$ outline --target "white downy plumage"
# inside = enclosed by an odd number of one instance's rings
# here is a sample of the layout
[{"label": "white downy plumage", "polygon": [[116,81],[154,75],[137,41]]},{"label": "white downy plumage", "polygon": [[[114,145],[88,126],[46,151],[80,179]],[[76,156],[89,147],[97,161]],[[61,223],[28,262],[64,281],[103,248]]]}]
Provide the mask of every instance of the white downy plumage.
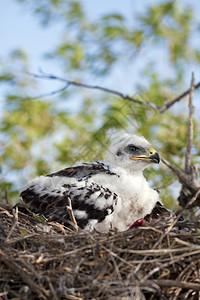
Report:
[{"label": "white downy plumage", "polygon": [[27,184],[21,192],[20,196],[27,208],[37,214],[42,214],[49,220],[53,220],[69,226],[71,221],[66,208],[70,197],[74,215],[80,228],[87,230],[96,230],[102,232],[106,232],[112,229],[120,231],[126,230],[138,219],[143,218],[151,212],[159,200],[159,196],[157,192],[150,187],[143,175],[143,170],[152,163],[159,163],[159,154],[153,149],[148,141],[144,137],[140,137],[126,133],[120,133],[113,141],[108,151],[108,160],[88,163],[79,163],[74,166],[46,176],[41,176],[34,179]]}]

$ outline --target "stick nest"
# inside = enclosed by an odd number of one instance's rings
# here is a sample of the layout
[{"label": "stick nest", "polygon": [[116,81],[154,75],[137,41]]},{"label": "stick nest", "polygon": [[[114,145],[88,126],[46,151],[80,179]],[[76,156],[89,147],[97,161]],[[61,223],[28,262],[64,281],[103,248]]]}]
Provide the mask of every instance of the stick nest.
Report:
[{"label": "stick nest", "polygon": [[91,233],[74,233],[57,223],[42,223],[32,217],[13,210],[7,205],[0,203],[0,299],[69,299],[73,300],[90,299],[162,299],[200,299],[200,219],[192,222],[184,221],[176,225],[177,227],[166,234],[167,225],[158,225],[146,226],[120,233],[111,232],[107,234]]}]

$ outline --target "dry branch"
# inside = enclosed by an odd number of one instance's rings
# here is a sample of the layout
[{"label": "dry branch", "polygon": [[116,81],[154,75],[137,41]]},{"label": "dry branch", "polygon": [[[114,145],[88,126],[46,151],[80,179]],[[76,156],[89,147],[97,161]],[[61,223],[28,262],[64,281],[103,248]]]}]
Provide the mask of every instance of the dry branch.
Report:
[{"label": "dry branch", "polygon": [[[194,75],[192,72],[191,86],[189,90],[189,98],[188,105],[189,109],[187,137],[187,143],[185,157],[185,170],[183,171],[170,163],[167,160],[163,159],[162,160],[177,176],[182,186],[178,200],[180,205],[185,208],[185,207],[189,208],[188,203],[190,203],[190,207],[196,206],[200,206],[200,196],[198,191],[200,191],[200,185],[198,181],[198,173],[196,165],[192,165],[192,154],[191,154],[193,142],[193,117],[194,111],[193,100],[195,87],[194,82]],[[195,201],[191,201],[191,199],[195,199]]]},{"label": "dry branch", "polygon": [[198,283],[194,283],[183,281],[166,280],[159,279],[157,280],[147,281],[147,283],[152,284],[150,283],[155,283],[159,285],[159,286],[172,287],[180,287],[184,289],[190,289],[198,291],[200,291],[200,284]]},{"label": "dry branch", "polygon": [[75,232],[77,233],[79,228],[76,221],[72,208],[71,200],[68,196],[68,205],[66,206],[67,210],[68,213],[71,220],[71,224]]},{"label": "dry branch", "polygon": [[[64,83],[63,87],[59,89],[45,94],[39,95],[35,97],[31,97],[31,99],[41,98],[42,97],[51,96],[55,94],[60,93],[65,90],[70,86],[75,86],[83,88],[92,89],[93,89],[109,93],[117,96],[124,100],[126,100],[157,111],[160,113],[163,113],[176,103],[185,97],[189,94],[191,89],[188,89],[184,92],[173,99],[169,101],[165,104],[161,106],[158,106],[153,103],[137,99],[131,96],[115,90],[104,87],[97,85],[92,85],[75,81],[66,79],[52,74],[48,74],[43,72],[40,73],[42,74],[27,73],[35,78],[51,80],[56,80]],[[200,82],[195,85],[194,84],[194,89],[196,89],[200,87]]]},{"label": "dry branch", "polygon": [[[185,158],[185,173],[187,178],[187,182],[191,182],[191,185],[196,186],[196,191],[200,190],[200,185],[198,181],[198,173],[196,165],[192,165],[192,156],[191,154],[193,142],[193,119],[194,109],[193,105],[194,87],[194,75],[192,72],[191,86],[189,96],[188,106],[189,106],[188,127],[187,144]],[[191,187],[183,183],[182,186],[179,198],[178,199],[180,205],[184,207],[188,202],[194,194],[194,191],[191,190]],[[196,203],[195,201],[194,206],[196,205],[200,205],[200,197],[198,197]]]},{"label": "dry branch", "polygon": [[191,164],[192,156],[191,154],[193,142],[193,119],[194,109],[193,105],[194,89],[194,73],[192,73],[191,86],[189,96],[188,106],[189,108],[188,127],[187,141],[187,145],[185,159],[185,172],[186,174],[190,174],[191,170]]},{"label": "dry branch", "polygon": [[[176,103],[183,99],[185,97],[189,94],[190,94],[191,88],[188,89],[181,94],[174,98],[175,99],[170,100],[164,105],[159,107],[158,109],[160,113],[162,113],[169,109],[172,106]],[[199,82],[195,85],[194,86],[194,90],[198,89],[200,86],[200,82]]]},{"label": "dry branch", "polygon": [[5,242],[7,243],[9,240],[14,230],[17,225],[18,221],[18,208],[17,206],[14,210],[13,208],[13,224],[6,238]]},{"label": "dry branch", "polygon": [[47,74],[43,73],[41,74],[37,74],[29,73],[29,75],[31,75],[36,78],[61,81],[65,83],[65,85],[60,89],[45,94],[39,95],[35,97],[31,97],[31,99],[34,99],[53,95],[61,92],[68,88],[70,86],[75,86],[83,88],[99,90],[105,92],[115,95],[123,99],[123,100],[127,100],[140,105],[145,106],[152,109],[157,109],[157,107],[155,104],[139,100],[128,95],[112,89],[107,88],[97,85],[92,85],[79,82],[62,78],[51,74]]}]

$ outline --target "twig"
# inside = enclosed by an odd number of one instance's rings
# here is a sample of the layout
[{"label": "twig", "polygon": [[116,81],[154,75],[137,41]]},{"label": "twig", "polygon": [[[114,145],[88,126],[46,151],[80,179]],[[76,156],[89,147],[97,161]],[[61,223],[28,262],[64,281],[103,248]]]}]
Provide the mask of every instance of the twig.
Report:
[{"label": "twig", "polygon": [[41,75],[37,74],[29,73],[28,74],[36,78],[53,80],[57,80],[65,83],[65,86],[59,90],[59,89],[55,91],[45,94],[35,97],[30,97],[30,99],[34,99],[43,97],[53,95],[56,93],[58,93],[66,89],[71,85],[89,89],[94,89],[106,92],[118,96],[124,100],[127,100],[135,103],[141,105],[145,106],[152,109],[157,110],[157,106],[155,104],[139,100],[140,99],[136,99],[126,94],[124,94],[118,91],[100,86],[98,85],[92,85],[65,79],[51,74],[42,73]]},{"label": "twig", "polygon": [[177,167],[175,166],[165,159],[162,158],[161,161],[173,171],[177,176],[180,182],[181,183],[187,186],[189,190],[190,189],[193,190],[195,193],[198,189],[198,185],[194,182],[188,179],[187,174]]},{"label": "twig", "polygon": [[[183,98],[189,94],[191,89],[189,88],[180,95],[171,100],[167,102],[168,103],[164,105],[159,107],[158,109],[160,113],[163,113],[164,112],[172,106],[177,102],[181,100]],[[194,89],[196,89],[200,87],[200,82],[198,82],[195,86],[194,84]]]},{"label": "twig", "polygon": [[34,97],[25,97],[25,99],[29,99],[33,100],[35,99],[42,98],[55,95],[56,94],[58,94],[67,89],[69,85],[67,82],[63,87],[53,91],[38,95]]},{"label": "twig", "polygon": [[58,296],[55,290],[50,278],[49,277],[49,276],[46,277],[50,290],[52,295],[51,296],[53,300],[59,300]]},{"label": "twig", "polygon": [[8,291],[4,292],[0,292],[0,297],[5,296],[8,294]]},{"label": "twig", "polygon": [[169,226],[166,231],[155,244],[153,248],[154,248],[162,241],[165,236],[167,236],[172,229],[176,224],[185,211],[187,209],[194,203],[200,194],[200,188],[192,198],[186,205],[178,214],[174,220]]},{"label": "twig", "polygon": [[[190,264],[182,270],[182,272],[180,273],[176,279],[178,280],[178,281],[182,279],[182,280],[186,281],[192,272],[193,266],[195,266],[194,262],[193,262]],[[176,291],[175,294],[175,296],[173,300],[177,300],[180,293],[181,293],[182,289],[180,286]]]},{"label": "twig", "polygon": [[2,207],[0,207],[0,216],[2,214],[6,214],[7,216],[11,218],[13,216],[7,211],[8,210]]},{"label": "twig", "polygon": [[99,90],[113,94],[118,96],[124,100],[127,100],[140,105],[145,106],[152,109],[157,109],[157,106],[155,104],[139,100],[140,99],[136,99],[126,94],[124,94],[118,91],[103,87],[96,85],[93,86],[93,85],[84,84],[73,81],[67,81],[72,85],[86,88]]},{"label": "twig", "polygon": [[173,222],[171,223],[166,232],[165,235],[168,234],[178,221],[183,214],[185,210],[189,208],[196,200],[200,194],[200,188],[192,198],[186,205],[178,214]]},{"label": "twig", "polygon": [[[68,80],[58,76],[41,72],[41,74],[27,73],[30,75],[36,78],[52,80],[57,80],[65,83],[64,87],[60,89],[38,96],[34,97],[30,97],[30,99],[34,99],[53,95],[58,93],[61,92],[66,89],[71,85],[81,87],[83,88],[94,89],[102,91],[118,96],[124,100],[127,100],[132,102],[155,110],[159,112],[159,113],[163,113],[177,102],[179,101],[190,93],[190,89],[188,89],[180,95],[169,101],[165,104],[161,106],[158,106],[153,103],[150,103],[146,101],[142,101],[138,99],[136,99],[128,95],[112,89],[107,88],[97,85],[93,85],[77,82],[72,80]],[[200,87],[200,82],[195,85],[194,84],[194,89],[196,89]]]},{"label": "twig", "polygon": [[192,197],[197,193],[200,188],[200,186],[198,180],[198,174],[197,169],[195,165],[192,165],[192,156],[191,154],[193,142],[193,120],[194,108],[192,103],[193,99],[195,86],[194,83],[194,73],[192,73],[191,86],[189,92],[189,105],[188,103],[189,108],[188,125],[187,142],[185,158],[185,167],[184,171],[181,170],[164,159],[161,160],[177,175],[177,176],[182,186],[178,200],[181,206],[183,207],[187,205],[188,201],[194,206],[199,204],[200,198],[196,197],[196,201],[195,203],[190,201],[191,197]]},{"label": "twig", "polygon": [[74,215],[71,203],[71,200],[68,196],[68,205],[66,206],[68,214],[69,214],[71,220],[71,224],[73,227],[75,232],[77,233],[79,228],[78,226],[75,218]]},{"label": "twig", "polygon": [[32,234],[27,234],[24,236],[15,238],[14,240],[10,240],[6,242],[8,246],[9,245],[14,244],[18,242],[32,238],[36,236],[39,236],[39,234],[35,233],[30,233]]},{"label": "twig", "polygon": [[192,159],[191,153],[193,142],[193,119],[194,109],[192,101],[193,101],[194,93],[194,73],[192,73],[191,86],[189,96],[189,104],[188,102],[189,110],[188,128],[187,143],[187,145],[185,159],[185,173],[188,174],[191,172],[191,157]]},{"label": "twig", "polygon": [[[115,253],[114,252],[103,245],[101,245],[102,249],[103,249],[107,252],[114,257],[118,259],[126,265],[130,266],[132,269],[133,265],[131,262],[127,261]],[[133,274],[136,275],[138,274]]]},{"label": "twig", "polygon": [[122,281],[122,279],[120,271],[117,263],[116,262],[115,258],[111,253],[111,259],[113,263],[115,269],[116,275],[117,273],[118,280]]},{"label": "twig", "polygon": [[121,253],[130,253],[144,255],[153,256],[151,255],[158,256],[166,256],[168,254],[178,254],[178,253],[183,251],[198,250],[200,253],[200,246],[194,245],[192,245],[188,247],[184,247],[175,249],[165,248],[167,249],[153,249],[155,248],[144,250],[139,249],[141,250],[124,249],[120,249]]},{"label": "twig", "polygon": [[[180,95],[171,100],[167,102],[168,103],[164,105],[159,107],[158,109],[160,113],[163,113],[164,112],[177,102],[184,98],[186,96],[190,93],[190,88],[188,89]],[[194,88],[195,90],[199,88],[200,86],[200,82],[198,82],[198,83],[194,85]]]},{"label": "twig", "polygon": [[164,189],[169,186],[170,186],[175,182],[176,182],[177,179],[174,177],[172,180],[167,183],[160,186],[156,186],[156,190],[161,191],[159,190]]},{"label": "twig", "polygon": [[18,208],[17,205],[15,209],[13,209],[13,217],[14,219],[13,224],[6,238],[5,243],[9,241],[9,239],[11,236],[18,222]]},{"label": "twig", "polygon": [[9,204],[8,191],[8,186],[6,186],[5,189],[5,200],[6,204]]},{"label": "twig", "polygon": [[199,283],[195,283],[183,281],[170,280],[166,279],[155,279],[153,280],[149,280],[146,282],[144,282],[144,284],[147,283],[147,284],[153,282],[151,283],[155,283],[160,286],[173,287],[180,287],[186,289],[191,289],[196,291],[200,291],[200,287]]},{"label": "twig", "polygon": [[[185,183],[183,181],[182,186],[178,200],[181,206],[185,206],[189,200],[200,187],[198,180],[198,173],[196,165],[192,165],[192,156],[191,154],[193,142],[193,120],[194,108],[192,103],[194,94],[194,74],[192,73],[191,85],[189,97],[189,102],[188,104],[189,108],[188,125],[187,144],[185,158],[185,171],[186,179],[187,183]],[[190,184],[192,186],[196,186],[196,189],[192,188],[191,190]],[[200,200],[200,197],[197,202],[194,204],[198,205]],[[189,182],[189,187],[188,184]]]},{"label": "twig", "polygon": [[[197,178],[197,171],[195,166],[191,166],[191,173],[189,174],[187,174],[175,166],[165,159],[161,158],[162,162],[172,170],[177,176],[180,183],[187,188],[187,190],[192,192],[192,196],[193,195],[198,192],[198,191],[200,188]],[[185,202],[183,206],[182,204],[180,205],[184,207],[186,203]],[[198,205],[198,203],[195,203],[195,205]],[[188,199],[190,199],[189,196]],[[194,204],[194,202],[191,203]]]}]

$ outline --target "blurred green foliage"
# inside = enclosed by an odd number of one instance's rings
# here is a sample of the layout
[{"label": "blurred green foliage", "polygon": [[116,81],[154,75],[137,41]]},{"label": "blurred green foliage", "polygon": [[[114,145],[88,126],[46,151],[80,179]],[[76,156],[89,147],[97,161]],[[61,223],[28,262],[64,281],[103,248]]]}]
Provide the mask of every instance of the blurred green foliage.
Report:
[{"label": "blurred green foliage", "polygon": [[[25,74],[30,69],[28,56],[21,49],[12,51],[7,62],[1,60],[0,82],[9,86],[1,117],[0,154],[1,198],[5,200],[5,191],[7,186],[9,201],[15,202],[17,190],[23,183],[31,177],[54,171],[59,168],[69,166],[77,160],[91,161],[104,158],[109,142],[106,135],[110,128],[126,130],[140,135],[144,135],[162,155],[166,159],[181,167],[183,166],[187,132],[187,111],[185,103],[177,103],[178,109],[173,108],[161,114],[130,102],[122,100],[110,94],[100,93],[82,89],[77,93],[78,87],[56,95],[53,100],[44,98],[34,99],[29,98],[37,91],[37,79]],[[84,7],[80,1],[68,0],[42,0],[38,1],[18,0],[24,8],[32,10],[44,26],[58,21],[63,23],[63,38],[59,42],[57,48],[45,55],[50,59],[54,60],[60,65],[67,79],[73,79],[84,82],[88,78],[93,78],[97,81],[108,80],[114,70],[125,60],[131,62],[132,58],[146,62],[140,51],[144,48],[155,52],[155,59],[151,61],[147,60],[140,75],[143,80],[137,86],[138,99],[161,105],[183,91],[186,85],[187,66],[192,63],[199,64],[200,60],[200,50],[192,46],[191,39],[192,35],[199,27],[192,8],[177,1],[162,1],[158,4],[151,4],[142,15],[133,16],[135,21],[132,25],[123,14],[110,12],[92,22],[88,17]],[[167,207],[173,207],[175,198],[174,187],[171,183],[176,181],[175,177],[169,169],[162,165],[156,169],[149,168],[145,172],[153,186],[160,188],[161,197]],[[164,69],[161,75],[155,66],[160,63],[156,51],[161,48],[166,52],[165,63],[168,73]],[[195,125],[194,160],[199,153],[200,145],[199,139],[200,129],[197,119]],[[73,114],[65,107],[64,102],[74,101],[75,94],[82,102]]]}]

